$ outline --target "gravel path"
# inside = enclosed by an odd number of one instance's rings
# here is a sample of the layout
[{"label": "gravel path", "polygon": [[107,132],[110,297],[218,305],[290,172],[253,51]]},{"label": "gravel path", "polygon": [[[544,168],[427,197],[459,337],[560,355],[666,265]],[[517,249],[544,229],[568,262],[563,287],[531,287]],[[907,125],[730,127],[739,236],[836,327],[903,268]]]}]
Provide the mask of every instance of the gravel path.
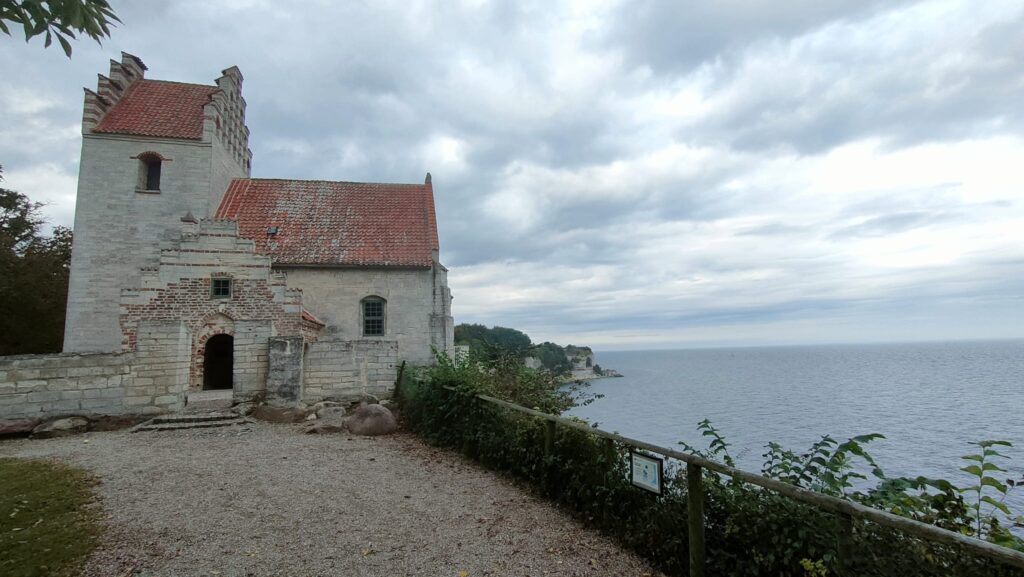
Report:
[{"label": "gravel path", "polygon": [[374,438],[303,435],[294,426],[261,424],[239,427],[133,434],[125,431],[47,440],[0,441],[0,456],[61,459],[87,468],[103,479],[97,490],[110,521],[103,544],[88,561],[86,576],[380,576],[541,575],[636,576],[657,574],[645,563],[541,500],[455,454],[434,449],[405,434]]}]

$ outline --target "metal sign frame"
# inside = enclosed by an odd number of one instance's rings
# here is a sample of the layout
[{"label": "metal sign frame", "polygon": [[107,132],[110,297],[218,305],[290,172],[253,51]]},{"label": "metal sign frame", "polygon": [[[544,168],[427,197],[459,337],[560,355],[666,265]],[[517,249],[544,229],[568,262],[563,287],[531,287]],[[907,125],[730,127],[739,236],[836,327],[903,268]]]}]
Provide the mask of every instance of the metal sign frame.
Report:
[{"label": "metal sign frame", "polygon": [[[663,494],[664,480],[664,459],[644,453],[634,451],[630,451],[630,480],[632,485],[660,496]],[[655,474],[650,474],[652,467],[655,471]]]}]

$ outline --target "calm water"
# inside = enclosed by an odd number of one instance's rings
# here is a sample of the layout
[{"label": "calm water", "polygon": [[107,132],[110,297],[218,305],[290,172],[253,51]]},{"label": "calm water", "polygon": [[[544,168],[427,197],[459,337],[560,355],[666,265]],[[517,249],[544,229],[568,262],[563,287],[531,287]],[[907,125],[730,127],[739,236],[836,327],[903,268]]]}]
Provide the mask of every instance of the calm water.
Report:
[{"label": "calm water", "polygon": [[[962,480],[960,456],[976,450],[967,442],[997,438],[1013,442],[1009,471],[1018,479],[1024,474],[1024,341],[981,342],[745,348],[599,353],[597,360],[602,366],[617,369],[626,377],[594,381],[591,390],[606,397],[571,413],[626,435],[673,447],[681,439],[704,449],[708,443],[696,430],[696,423],[708,417],[732,445],[731,452],[741,468],[760,472],[765,444],[771,440],[800,453],[826,433],[841,441],[855,435],[878,432],[887,436],[867,447],[888,476],[919,475]],[[1010,499],[1018,512],[1024,512],[1024,487]]]}]

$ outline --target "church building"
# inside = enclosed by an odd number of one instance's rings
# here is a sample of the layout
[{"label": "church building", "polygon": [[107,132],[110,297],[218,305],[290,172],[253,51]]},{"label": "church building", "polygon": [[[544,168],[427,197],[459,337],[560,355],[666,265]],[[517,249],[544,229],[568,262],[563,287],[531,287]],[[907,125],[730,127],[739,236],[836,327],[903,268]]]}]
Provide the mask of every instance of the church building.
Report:
[{"label": "church building", "polygon": [[290,402],[390,392],[399,363],[430,364],[434,351],[453,352],[453,324],[446,268],[441,265],[431,175],[423,183],[405,184],[250,178],[252,158],[239,68],[228,68],[211,86],[145,79],[146,66],[135,56],[123,53],[120,62],[111,61],[109,76],[100,75],[96,91],[85,89],[81,154],[65,337],[65,353],[117,353],[127,360],[172,340],[185,343],[187,370],[171,379],[154,369],[153,382],[134,368],[130,378],[137,389],[152,385],[148,406],[173,410],[186,404],[190,392],[229,388],[237,401],[260,396]]}]

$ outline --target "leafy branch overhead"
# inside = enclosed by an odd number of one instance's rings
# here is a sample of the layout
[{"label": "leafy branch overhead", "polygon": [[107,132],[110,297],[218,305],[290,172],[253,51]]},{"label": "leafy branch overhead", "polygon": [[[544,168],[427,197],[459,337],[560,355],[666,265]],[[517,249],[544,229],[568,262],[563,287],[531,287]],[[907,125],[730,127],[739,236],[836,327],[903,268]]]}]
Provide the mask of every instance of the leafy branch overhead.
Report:
[{"label": "leafy branch overhead", "polygon": [[67,56],[71,57],[72,49],[69,39],[75,39],[77,33],[90,37],[98,42],[110,36],[110,29],[114,23],[121,23],[106,0],[0,0],[0,31],[8,35],[12,35],[11,29],[19,26],[23,29],[26,42],[37,36],[45,35],[45,47],[49,47],[55,37]]}]

